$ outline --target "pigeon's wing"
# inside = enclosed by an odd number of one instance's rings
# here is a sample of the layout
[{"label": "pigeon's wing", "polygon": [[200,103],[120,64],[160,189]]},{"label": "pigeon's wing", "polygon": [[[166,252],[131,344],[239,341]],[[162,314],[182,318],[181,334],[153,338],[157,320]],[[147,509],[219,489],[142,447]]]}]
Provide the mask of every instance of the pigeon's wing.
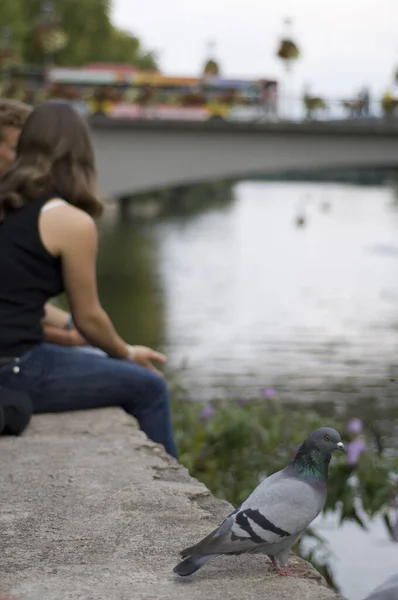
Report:
[{"label": "pigeon's wing", "polygon": [[290,539],[293,543],[297,538],[318,515],[323,506],[325,497],[324,493],[300,479],[278,475],[277,477],[270,477],[268,483],[265,479],[239,508],[226,518],[219,528],[214,531],[195,546],[187,549],[183,552],[183,556],[194,555],[250,552],[257,550],[261,544],[262,550],[285,541],[288,547]]},{"label": "pigeon's wing", "polygon": [[234,512],[227,516],[220,526],[215,529],[197,544],[193,546],[189,547],[185,549],[181,552],[181,556],[184,557],[194,554],[198,554],[200,555],[204,553],[200,549],[206,547],[211,544],[212,540],[220,538],[231,531],[231,528],[234,522],[234,516],[238,513],[239,509],[234,511]]}]

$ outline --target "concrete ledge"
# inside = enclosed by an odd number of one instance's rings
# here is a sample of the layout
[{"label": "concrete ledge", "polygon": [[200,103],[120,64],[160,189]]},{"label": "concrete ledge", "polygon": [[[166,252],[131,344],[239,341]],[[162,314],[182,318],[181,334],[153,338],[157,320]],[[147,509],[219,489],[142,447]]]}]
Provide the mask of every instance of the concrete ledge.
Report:
[{"label": "concrete ledge", "polygon": [[[132,420],[120,410],[105,410],[35,417],[26,435],[21,438],[0,438],[1,483],[0,488],[0,592],[19,600],[204,600],[212,599],[277,600],[338,600],[338,596],[324,586],[322,580],[314,571],[314,580],[283,578],[270,573],[266,557],[254,556],[219,558],[188,580],[180,580],[171,574],[180,550],[203,536],[222,519],[230,508],[226,502],[215,499],[207,489],[137,430]],[[309,567],[298,558],[300,569]]]}]

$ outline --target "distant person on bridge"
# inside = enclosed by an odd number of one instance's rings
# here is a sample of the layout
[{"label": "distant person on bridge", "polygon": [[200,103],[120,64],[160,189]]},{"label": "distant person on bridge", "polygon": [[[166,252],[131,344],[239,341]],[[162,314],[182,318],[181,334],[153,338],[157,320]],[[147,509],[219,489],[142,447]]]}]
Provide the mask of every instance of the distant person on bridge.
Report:
[{"label": "distant person on bridge", "polygon": [[[45,102],[32,112],[24,125],[16,150],[16,161],[12,167],[15,151],[9,143],[7,153],[0,150],[0,159],[6,172],[0,184],[0,366],[0,387],[26,391],[30,394],[35,412],[53,412],[119,406],[138,419],[140,427],[153,441],[163,444],[169,454],[177,456],[171,421],[169,393],[165,380],[153,365],[153,361],[163,363],[165,356],[143,346],[130,346],[119,337],[98,298],[96,276],[97,231],[93,217],[101,214],[102,208],[97,192],[93,149],[86,124],[71,106],[58,102]],[[95,348],[70,347],[45,342],[43,336],[43,321],[62,331],[65,312],[57,308],[48,318],[48,300],[65,291],[80,338],[80,344],[86,340]]]}]

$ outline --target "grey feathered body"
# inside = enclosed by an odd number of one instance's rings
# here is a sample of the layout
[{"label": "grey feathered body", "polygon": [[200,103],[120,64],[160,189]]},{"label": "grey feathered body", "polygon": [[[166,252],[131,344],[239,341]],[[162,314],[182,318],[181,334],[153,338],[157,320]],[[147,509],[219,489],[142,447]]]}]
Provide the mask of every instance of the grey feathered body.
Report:
[{"label": "grey feathered body", "polygon": [[322,510],[326,497],[326,483],[297,476],[290,465],[284,469],[264,479],[238,509],[229,515],[218,528],[197,544],[181,552],[181,556],[187,559],[175,567],[175,572],[188,575],[209,560],[221,554],[262,553],[277,558],[282,565],[286,564],[290,550],[301,535]]},{"label": "grey feathered body", "polygon": [[[263,480],[241,506],[239,512],[246,514],[253,531],[265,542],[257,543],[258,551],[278,558],[283,553],[288,552],[297,540],[321,511],[326,499],[326,484],[292,475],[290,467],[287,468]],[[257,524],[250,516],[250,510],[257,510],[270,524],[275,526],[275,531],[269,524]],[[239,537],[246,532],[236,524],[236,520],[231,526],[231,533]],[[247,539],[242,543],[247,544]]]}]

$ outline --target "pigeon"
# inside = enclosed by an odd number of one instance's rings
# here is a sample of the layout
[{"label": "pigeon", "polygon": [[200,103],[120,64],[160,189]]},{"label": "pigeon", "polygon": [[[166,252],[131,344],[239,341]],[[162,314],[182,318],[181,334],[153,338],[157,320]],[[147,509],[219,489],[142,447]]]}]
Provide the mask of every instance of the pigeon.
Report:
[{"label": "pigeon", "polygon": [[305,440],[288,466],[264,479],[244,502],[222,522],[220,526],[198,543],[181,552],[182,561],[174,567],[173,572],[181,576],[190,576],[211,560],[221,555],[237,555],[245,553],[263,553],[269,557],[274,569],[278,574],[286,576],[297,576],[287,565],[289,553],[293,545],[322,510],[326,499],[328,471],[332,451],[339,450],[345,452],[345,448],[337,431],[328,427],[323,427],[316,430]]}]

